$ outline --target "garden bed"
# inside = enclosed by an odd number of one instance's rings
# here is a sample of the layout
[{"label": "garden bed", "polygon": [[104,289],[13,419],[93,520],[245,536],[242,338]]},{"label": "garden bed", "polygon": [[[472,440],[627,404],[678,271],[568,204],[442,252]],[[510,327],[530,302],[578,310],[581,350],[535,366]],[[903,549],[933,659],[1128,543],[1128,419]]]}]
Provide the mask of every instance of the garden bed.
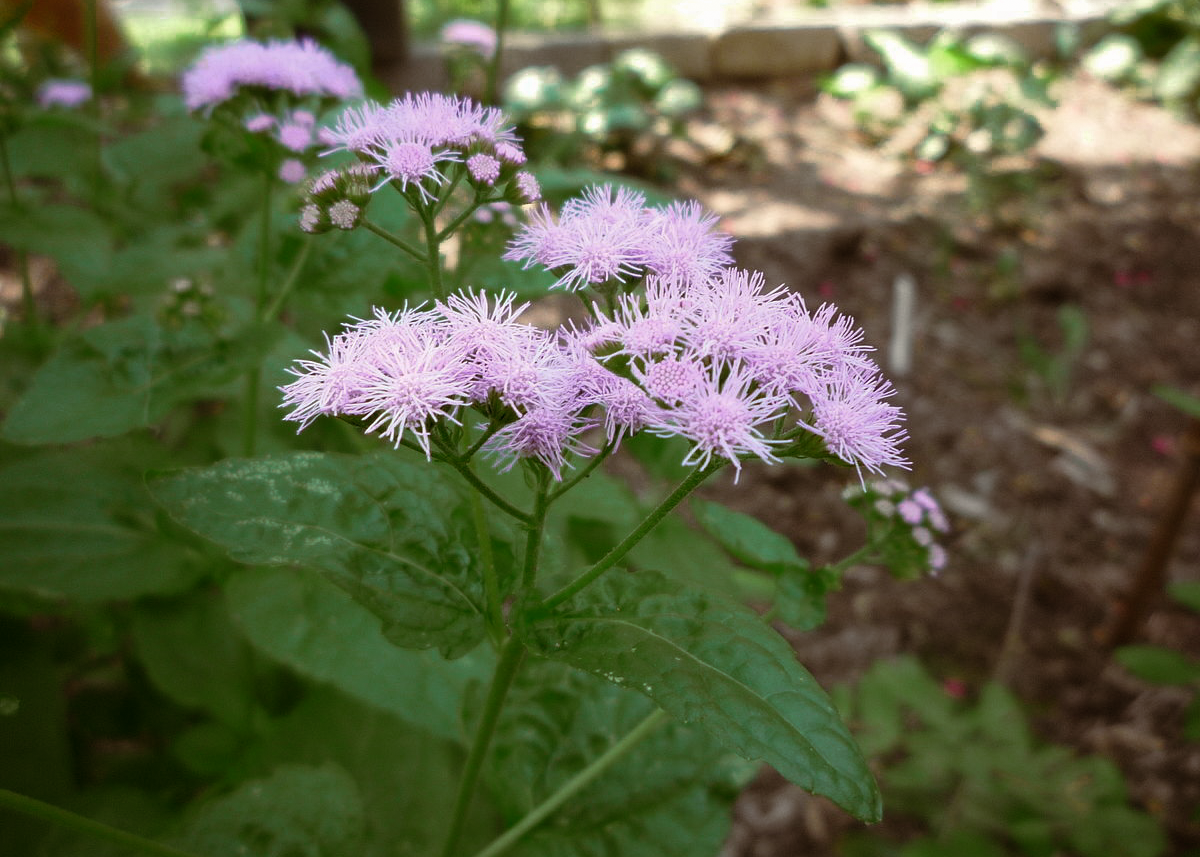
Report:
[{"label": "garden bed", "polygon": [[[990,677],[1001,676],[1032,708],[1041,736],[1118,761],[1135,801],[1167,823],[1179,854],[1199,843],[1200,748],[1180,737],[1186,693],[1144,684],[1107,660],[1095,640],[1141,561],[1183,456],[1180,438],[1186,419],[1150,392],[1159,383],[1193,391],[1200,372],[1200,302],[1196,250],[1200,243],[1200,131],[1091,80],[1070,82],[1028,167],[1046,178],[1003,210],[973,211],[965,204],[963,176],[941,168],[917,171],[857,140],[844,105],[818,95],[802,80],[781,80],[762,87],[712,88],[710,115],[693,129],[692,138],[729,144],[725,158],[693,159],[680,187],[720,214],[737,239],[738,262],[802,292],[812,304],[831,299],[861,322],[884,358],[889,351],[893,281],[907,273],[917,284],[913,370],[895,382],[909,419],[912,482],[931,486],[956,520],[950,565],[940,577],[901,584],[862,568],[831,601],[831,620],[819,630],[792,637],[802,659],[827,686],[855,680],[873,661],[900,652],[916,653],[942,677],[962,679],[973,693]],[[826,469],[748,467],[740,481],[711,488],[713,494],[786,532],[814,562],[829,561],[853,548],[861,534],[838,499],[846,477]],[[849,819],[775,777],[763,777],[742,799],[729,855],[827,854]],[[1030,340],[1051,357],[1062,348],[1059,312],[1077,306],[1086,319],[1087,343],[1058,392],[1019,351]],[[1200,657],[1200,617],[1160,602],[1142,637]],[[1170,566],[1172,580],[1200,578],[1200,509],[1193,506]],[[721,134],[741,128],[736,144]]]}]

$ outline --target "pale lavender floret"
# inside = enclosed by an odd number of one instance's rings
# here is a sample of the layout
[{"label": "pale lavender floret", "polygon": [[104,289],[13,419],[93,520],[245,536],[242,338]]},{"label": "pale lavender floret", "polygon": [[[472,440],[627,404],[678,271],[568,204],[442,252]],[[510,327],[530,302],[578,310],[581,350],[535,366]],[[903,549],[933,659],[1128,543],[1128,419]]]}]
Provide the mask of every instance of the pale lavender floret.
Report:
[{"label": "pale lavender floret", "polygon": [[275,127],[277,120],[274,116],[264,113],[259,113],[251,116],[246,119],[243,124],[246,130],[252,133],[261,133],[270,130]]},{"label": "pale lavender floret", "polygon": [[501,164],[496,158],[484,153],[478,153],[467,158],[466,165],[472,179],[480,184],[493,185],[500,176]]},{"label": "pale lavender floret", "polygon": [[321,216],[321,210],[317,205],[309,203],[303,206],[300,212],[299,219],[299,225],[302,231],[309,233],[313,233],[317,231]]},{"label": "pale lavender floret", "polygon": [[533,174],[526,171],[519,171],[514,178],[516,188],[522,199],[526,203],[534,203],[538,201],[542,198],[540,186],[539,182]]},{"label": "pale lavender floret", "polygon": [[645,306],[637,295],[626,295],[619,299],[612,323],[615,335],[621,347],[612,353],[643,357],[674,353],[677,349],[677,342],[684,332],[684,319],[678,313],[658,311],[658,302],[647,301]]},{"label": "pale lavender floret", "polygon": [[661,423],[663,419],[661,410],[642,388],[627,379],[614,374],[596,363],[596,371],[588,378],[587,393],[604,408],[604,429],[608,441],[615,449],[623,438],[634,434],[653,423]]},{"label": "pale lavender floret", "polygon": [[682,462],[687,466],[707,467],[715,455],[730,461],[740,476],[740,456],[755,456],[768,463],[780,461],[772,448],[781,442],[762,435],[759,427],[772,422],[784,414],[791,405],[787,398],[755,387],[749,374],[736,364],[718,364],[711,366],[702,383],[667,413],[665,421],[649,427],[651,432],[660,436],[682,436],[694,444]]},{"label": "pale lavender floret", "polygon": [[582,441],[582,435],[595,425],[595,421],[584,417],[578,411],[556,404],[546,404],[532,408],[518,419],[498,431],[487,443],[484,448],[502,463],[501,471],[505,472],[512,468],[517,461],[523,458],[533,458],[544,464],[557,481],[561,481],[564,468],[570,465],[569,456],[592,456],[599,451]]},{"label": "pale lavender floret", "polygon": [[833,353],[820,325],[804,312],[775,313],[767,323],[760,340],[743,349],[742,357],[759,383],[794,397],[798,394],[806,395],[816,388],[822,376],[829,371],[833,361]]},{"label": "pale lavender floret", "polygon": [[733,264],[733,258],[730,252],[733,242],[731,235],[713,229],[718,220],[716,216],[705,212],[698,202],[674,202],[664,209],[651,209],[648,216],[650,233],[647,248],[646,266],[649,271],[665,280],[684,284],[703,281],[718,274],[720,270]]},{"label": "pale lavender floret", "polygon": [[809,428],[824,439],[829,450],[840,459],[855,466],[862,480],[862,468],[881,474],[884,466],[909,467],[908,463],[899,450],[899,444],[907,437],[900,425],[903,415],[900,409],[885,402],[896,391],[889,382],[877,375],[869,375],[843,370],[825,381],[821,388],[811,393],[813,421]]},{"label": "pale lavender floret", "polygon": [[927,548],[934,543],[933,535],[930,530],[922,526],[915,526],[912,531],[913,540],[919,545]]},{"label": "pale lavender floret", "polygon": [[[515,166],[519,166],[524,165],[527,161],[527,157],[520,147],[511,142],[500,141],[494,146],[496,156],[501,160]],[[540,197],[540,192],[533,197],[535,198],[529,201],[534,201]]]},{"label": "pale lavender floret", "polygon": [[781,287],[766,292],[763,274],[728,267],[716,278],[707,282],[703,289],[692,289],[696,296],[694,314],[684,335],[686,345],[700,355],[723,359],[743,358],[760,344],[764,333],[784,310],[787,292]]},{"label": "pale lavender floret", "polygon": [[947,562],[947,555],[945,550],[941,545],[933,544],[928,547],[928,558],[931,574],[937,575],[944,569]]},{"label": "pale lavender floret", "polygon": [[914,527],[920,524],[925,514],[924,509],[916,502],[910,498],[906,498],[897,504],[897,510],[902,520],[907,524]]},{"label": "pale lavender floret", "polygon": [[338,228],[344,230],[350,230],[358,225],[361,215],[361,209],[351,201],[343,199],[335,202],[329,207],[328,214],[331,223]]},{"label": "pale lavender floret", "polygon": [[295,184],[304,181],[307,176],[307,169],[303,162],[297,159],[286,159],[280,166],[278,175],[281,180],[290,184]]},{"label": "pale lavender floret", "polygon": [[294,152],[303,152],[313,144],[313,131],[312,126],[292,121],[281,125],[277,133],[277,138],[281,145]]},{"label": "pale lavender floret", "polygon": [[681,360],[673,355],[664,359],[647,363],[643,366],[633,365],[632,370],[635,377],[652,398],[670,405],[677,404],[690,397],[704,382],[704,366],[690,357]]},{"label": "pale lavender floret", "polygon": [[286,91],[298,97],[316,96],[343,99],[361,96],[361,85],[353,68],[340,62],[329,52],[311,40],[260,42],[243,40],[206,49],[181,78],[187,109],[196,110],[214,106],[235,96],[241,87],[261,88]]},{"label": "pale lavender floret", "polygon": [[644,196],[624,188],[613,189],[607,186],[591,188],[581,197],[570,200],[563,208],[555,227],[546,208],[541,209],[530,224],[511,242],[504,259],[526,259],[526,267],[534,260],[552,270],[564,270],[554,286],[574,290],[615,280],[623,281],[640,273],[646,257],[645,245]]},{"label": "pale lavender floret", "polygon": [[472,51],[484,58],[490,58],[494,55],[497,44],[497,35],[495,30],[486,24],[475,20],[467,19],[456,19],[448,22],[441,30],[441,39],[445,44],[461,47]]},{"label": "pale lavender floret", "polygon": [[87,82],[70,79],[47,79],[38,87],[36,98],[39,105],[44,108],[56,106],[71,108],[77,107],[92,99],[92,87]]},{"label": "pale lavender floret", "polygon": [[316,360],[298,359],[296,368],[288,368],[288,372],[297,376],[297,380],[280,388],[284,395],[282,407],[294,407],[293,411],[283,419],[299,422],[298,432],[304,429],[318,416],[344,413],[360,397],[366,382],[366,365],[362,337],[353,333],[342,333],[330,339],[326,334],[326,353],[312,352]]}]

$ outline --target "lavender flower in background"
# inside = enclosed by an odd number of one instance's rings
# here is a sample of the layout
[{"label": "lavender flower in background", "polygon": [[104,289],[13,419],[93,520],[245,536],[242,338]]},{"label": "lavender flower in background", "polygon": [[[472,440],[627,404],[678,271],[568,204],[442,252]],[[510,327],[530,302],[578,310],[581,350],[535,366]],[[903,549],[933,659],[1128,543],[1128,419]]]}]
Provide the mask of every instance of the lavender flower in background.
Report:
[{"label": "lavender flower in background", "polygon": [[928,488],[911,489],[903,480],[885,478],[849,488],[844,495],[848,503],[863,515],[868,525],[868,551],[899,577],[911,577],[926,572],[936,575],[945,568],[947,557],[945,549],[936,538],[949,532],[950,524],[942,509]]},{"label": "lavender flower in background", "polygon": [[498,40],[496,31],[486,24],[472,19],[456,19],[446,23],[440,34],[442,43],[451,48],[462,49],[478,55],[485,59],[490,59],[495,53]]},{"label": "lavender flower in background", "polygon": [[39,105],[44,108],[58,107],[75,108],[89,101],[92,97],[92,87],[87,83],[82,81],[70,79],[47,79],[38,87],[36,98]]},{"label": "lavender flower in background", "polygon": [[645,207],[645,195],[624,187],[606,185],[589,188],[582,196],[566,202],[557,218],[544,205],[510,243],[504,259],[524,262],[526,268],[539,264],[560,275],[554,287],[575,290],[618,282],[622,284],[650,275],[683,284],[712,276],[731,263],[732,236],[713,230],[717,218],[705,214],[697,204],[675,203],[663,209]]},{"label": "lavender flower in background", "polygon": [[361,97],[362,86],[353,68],[337,60],[331,53],[311,40],[259,42],[243,40],[207,48],[183,75],[182,84],[185,102],[189,110],[210,109],[245,92],[256,93],[285,92],[299,99],[312,97],[342,100]]},{"label": "lavender flower in background", "polygon": [[500,110],[481,106],[470,100],[433,93],[409,94],[386,105],[368,102],[345,109],[332,128],[321,135],[328,152],[348,151],[378,172],[377,188],[395,181],[403,192],[411,191],[413,204],[430,204],[441,188],[449,183],[448,167],[464,163],[469,182],[485,193],[512,185],[513,191],[498,191],[496,196],[517,196],[516,201],[533,201],[538,197],[535,181],[532,195],[525,175],[516,169],[525,161],[520,143]]}]

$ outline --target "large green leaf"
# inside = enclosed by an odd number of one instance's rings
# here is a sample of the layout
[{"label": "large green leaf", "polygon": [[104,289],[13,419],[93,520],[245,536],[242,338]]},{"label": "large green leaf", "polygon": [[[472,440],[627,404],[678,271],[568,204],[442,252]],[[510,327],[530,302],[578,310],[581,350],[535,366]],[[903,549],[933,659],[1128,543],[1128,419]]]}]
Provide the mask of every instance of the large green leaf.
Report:
[{"label": "large green leaf", "polygon": [[304,453],[249,460],[229,460],[207,468],[183,472],[155,483],[154,493],[179,521],[226,548],[234,559],[251,564],[300,566],[318,569],[383,621],[385,636],[399,647],[439,648],[449,656],[462,655],[483,638],[482,587],[473,526],[464,493],[445,472],[426,462],[414,463],[395,451],[362,456]]},{"label": "large green leaf", "polygon": [[716,502],[694,499],[691,504],[698,521],[713,538],[736,559],[749,567],[780,574],[793,569],[807,569],[807,563],[801,558],[790,540],[755,518],[728,508]]},{"label": "large green leaf", "polygon": [[207,330],[165,328],[148,316],[138,315],[99,325],[68,341],[37,371],[23,397],[13,406],[1,431],[5,440],[23,444],[69,443],[94,438],[111,437],[159,422],[175,405],[220,391],[260,357],[276,338],[279,330],[253,324],[229,339],[212,336]]},{"label": "large green leaf", "polygon": [[433,652],[398,648],[383,638],[378,619],[341,590],[314,572],[294,569],[248,569],[234,574],[226,585],[226,599],[233,618],[254,645],[269,656],[310,677],[331,684],[354,697],[391,712],[437,736],[458,741],[463,738],[458,715],[469,685],[486,683],[493,657],[483,648],[450,662]]},{"label": "large green leaf", "polygon": [[[732,798],[752,768],[739,760],[731,771],[722,746],[701,729],[675,721],[660,726],[522,842],[511,853],[528,857],[607,855],[715,854],[728,831]],[[509,697],[494,740],[489,781],[495,801],[513,821],[533,808],[639,724],[656,708],[649,700],[562,664],[538,659],[525,665]]]},{"label": "large green leaf", "polygon": [[142,468],[108,446],[36,454],[0,468],[0,588],[46,597],[93,601],[118,600],[179,591],[192,585],[200,573],[191,554],[158,530],[155,520],[156,509],[141,480]]},{"label": "large green leaf", "polygon": [[825,693],[798,662],[788,643],[745,607],[652,573],[612,574],[548,617],[533,617],[522,631],[533,650],[646,694],[672,715],[697,724],[744,758],[765,760],[792,782],[828,797],[859,818],[877,821],[881,814],[879,794],[865,761]]},{"label": "large green leaf", "polygon": [[[437,854],[446,833],[447,820],[455,799],[465,753],[458,744],[431,736],[427,731],[410,728],[394,715],[329,689],[321,689],[311,693],[285,717],[268,725],[265,736],[249,758],[253,770],[268,771],[281,764],[337,765],[352,774],[361,795],[368,821],[368,834],[361,850],[346,853],[346,857],[426,857]],[[499,832],[501,826],[486,794],[476,794],[465,824],[461,854],[474,854]],[[386,664],[377,672],[387,675]]]},{"label": "large green leaf", "polygon": [[113,238],[108,223],[96,212],[77,206],[55,203],[18,208],[8,206],[0,210],[0,232],[4,237],[4,244],[53,258],[66,280],[86,297],[89,293],[88,284],[101,272],[106,271],[111,263],[113,251]]},{"label": "large green leaf", "polygon": [[132,631],[139,658],[151,679],[160,690],[183,706],[205,710],[220,722],[236,728],[247,726],[255,705],[255,676],[250,650],[234,625],[218,592],[196,592],[189,597],[165,603],[146,603],[139,606],[133,617]]},{"label": "large green leaf", "polygon": [[1166,685],[1191,684],[1200,684],[1200,662],[1174,649],[1151,645],[1132,645],[1119,648],[1114,652],[1115,660],[1135,675],[1147,682]]},{"label": "large green leaf", "polygon": [[363,806],[355,783],[342,768],[329,764],[320,767],[293,765],[280,767],[270,777],[244,783],[230,794],[206,801],[193,812],[171,844],[206,857],[339,857],[360,852],[365,826]]}]

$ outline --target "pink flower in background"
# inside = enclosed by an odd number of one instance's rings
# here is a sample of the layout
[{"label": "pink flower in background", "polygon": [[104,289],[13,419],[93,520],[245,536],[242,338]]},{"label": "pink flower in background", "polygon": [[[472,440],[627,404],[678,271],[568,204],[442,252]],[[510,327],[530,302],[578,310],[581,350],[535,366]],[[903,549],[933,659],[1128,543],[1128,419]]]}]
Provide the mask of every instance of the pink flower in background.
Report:
[{"label": "pink flower in background", "polygon": [[352,67],[339,61],[327,50],[311,40],[261,42],[242,40],[207,48],[184,74],[181,83],[186,105],[190,111],[210,108],[233,98],[243,89],[263,89],[287,92],[299,98],[311,97],[345,99],[360,97],[362,93],[361,83]]},{"label": "pink flower in background", "polygon": [[44,108],[57,106],[71,108],[77,107],[92,99],[92,90],[89,84],[82,81],[70,79],[48,79],[39,86],[36,97],[39,105]]},{"label": "pink flower in background", "polygon": [[441,31],[441,41],[449,46],[462,48],[473,52],[489,60],[495,53],[498,41],[496,31],[486,24],[472,19],[456,19],[447,23]]}]

